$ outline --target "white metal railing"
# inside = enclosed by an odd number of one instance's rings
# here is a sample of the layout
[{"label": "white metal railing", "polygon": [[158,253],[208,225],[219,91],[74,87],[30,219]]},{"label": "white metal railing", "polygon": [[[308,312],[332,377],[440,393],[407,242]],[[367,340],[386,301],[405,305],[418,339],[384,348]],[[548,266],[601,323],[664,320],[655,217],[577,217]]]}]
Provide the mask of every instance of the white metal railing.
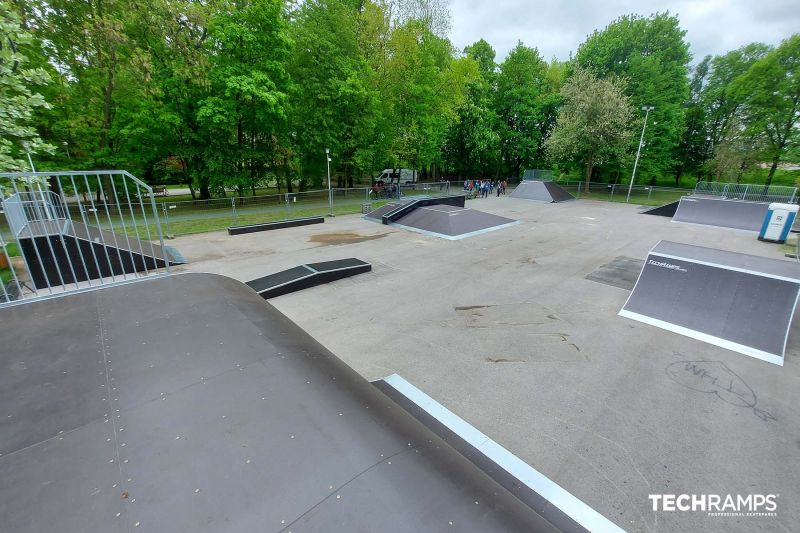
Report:
[{"label": "white metal railing", "polygon": [[694,192],[695,195],[714,196],[729,199],[734,199],[746,201],[763,202],[778,202],[793,203],[797,196],[797,187],[756,184],[746,184],[702,181],[697,183]]},{"label": "white metal railing", "polygon": [[[6,239],[0,226],[0,258],[7,266],[0,265],[0,307],[29,299],[51,296],[139,279],[144,276],[169,273],[172,258],[164,245],[158,212],[151,187],[125,171],[70,171],[59,172],[0,173],[0,198],[8,227]],[[18,253],[14,254],[9,245],[13,242]]]}]

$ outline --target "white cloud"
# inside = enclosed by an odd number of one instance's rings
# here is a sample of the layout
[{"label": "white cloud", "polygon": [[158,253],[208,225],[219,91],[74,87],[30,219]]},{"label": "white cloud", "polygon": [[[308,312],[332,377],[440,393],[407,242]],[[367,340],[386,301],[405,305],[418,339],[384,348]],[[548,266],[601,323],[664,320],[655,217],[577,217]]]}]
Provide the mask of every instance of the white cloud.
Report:
[{"label": "white cloud", "polygon": [[537,47],[544,58],[567,59],[594,29],[601,29],[621,15],[632,13],[648,15],[657,11],[668,11],[679,16],[695,62],[707,54],[720,54],[754,41],[776,44],[800,29],[800,5],[794,0],[674,0],[662,1],[642,0],[638,1],[610,0],[605,1],[571,0],[527,2],[523,0],[451,0],[450,8],[453,18],[451,37],[454,44],[461,48],[481,38],[486,39],[497,51],[498,62],[502,60],[520,39],[528,46]]}]

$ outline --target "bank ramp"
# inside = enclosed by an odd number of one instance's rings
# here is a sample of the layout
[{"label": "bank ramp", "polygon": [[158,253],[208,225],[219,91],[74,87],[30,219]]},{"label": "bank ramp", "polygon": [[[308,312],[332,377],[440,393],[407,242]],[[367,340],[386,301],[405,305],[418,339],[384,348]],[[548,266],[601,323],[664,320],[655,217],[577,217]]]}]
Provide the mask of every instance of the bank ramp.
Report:
[{"label": "bank ramp", "polygon": [[776,364],[783,365],[786,344],[800,289],[800,263],[767,258],[662,240],[649,253],[633,290],[619,314],[626,317]]},{"label": "bank ramp", "polygon": [[450,240],[458,240],[502,229],[519,223],[519,221],[465,207],[465,198],[462,194],[458,196],[430,198],[387,204],[365,216],[374,220],[379,220],[383,223],[420,233]]},{"label": "bank ramp", "polygon": [[164,268],[166,264],[175,265],[186,263],[185,258],[172,247],[164,246],[123,233],[119,233],[65,218],[28,222],[16,236],[32,281],[37,289],[41,289],[102,278],[108,278],[141,272],[147,272]]},{"label": "bank ramp", "polygon": [[[378,531],[390,533],[421,531],[503,532],[620,531],[614,524],[569,495],[544,484],[546,500],[537,511],[477,466],[477,455],[467,457],[389,398],[244,284],[223,276],[191,273],[153,278],[0,309],[0,345],[15,347],[0,353],[0,403],[3,407],[0,437],[0,529],[21,533],[80,531],[125,532]],[[516,457],[507,453],[499,458],[507,465]],[[489,452],[496,455],[504,450],[495,445]]]},{"label": "bank ramp", "polygon": [[522,181],[511,193],[509,197],[525,199],[549,203],[556,203],[576,199],[568,191],[554,182],[550,181],[545,181],[534,180],[530,181]]},{"label": "bank ramp", "polygon": [[760,230],[768,210],[769,203],[718,198],[693,195],[682,197],[672,218],[673,222],[689,223],[755,232]]}]

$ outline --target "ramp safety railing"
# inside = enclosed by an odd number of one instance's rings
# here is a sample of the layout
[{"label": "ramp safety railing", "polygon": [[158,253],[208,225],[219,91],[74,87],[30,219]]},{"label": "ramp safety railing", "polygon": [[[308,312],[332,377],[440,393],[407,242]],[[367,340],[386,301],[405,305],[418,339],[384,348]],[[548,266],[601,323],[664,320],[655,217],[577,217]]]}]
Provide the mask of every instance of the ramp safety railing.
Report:
[{"label": "ramp safety railing", "polygon": [[757,202],[771,202],[794,203],[797,197],[797,188],[789,186],[779,186],[773,185],[714,182],[701,181],[696,184],[694,195],[713,196],[729,199]]},{"label": "ramp safety railing", "polygon": [[4,217],[0,217],[0,307],[32,299],[54,296],[140,279],[144,276],[169,274],[172,258],[164,244],[159,217],[152,188],[126,171],[89,171],[0,173],[0,203]]}]

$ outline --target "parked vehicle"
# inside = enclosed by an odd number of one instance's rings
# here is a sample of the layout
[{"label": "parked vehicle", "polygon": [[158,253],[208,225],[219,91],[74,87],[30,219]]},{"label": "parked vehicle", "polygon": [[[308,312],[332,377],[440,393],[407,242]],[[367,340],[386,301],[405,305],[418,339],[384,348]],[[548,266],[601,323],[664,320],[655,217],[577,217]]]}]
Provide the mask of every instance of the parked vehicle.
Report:
[{"label": "parked vehicle", "polygon": [[401,184],[414,184],[417,182],[418,174],[417,170],[402,168],[400,169],[384,169],[380,175],[373,180],[376,182],[382,182],[386,184],[398,183]]}]

